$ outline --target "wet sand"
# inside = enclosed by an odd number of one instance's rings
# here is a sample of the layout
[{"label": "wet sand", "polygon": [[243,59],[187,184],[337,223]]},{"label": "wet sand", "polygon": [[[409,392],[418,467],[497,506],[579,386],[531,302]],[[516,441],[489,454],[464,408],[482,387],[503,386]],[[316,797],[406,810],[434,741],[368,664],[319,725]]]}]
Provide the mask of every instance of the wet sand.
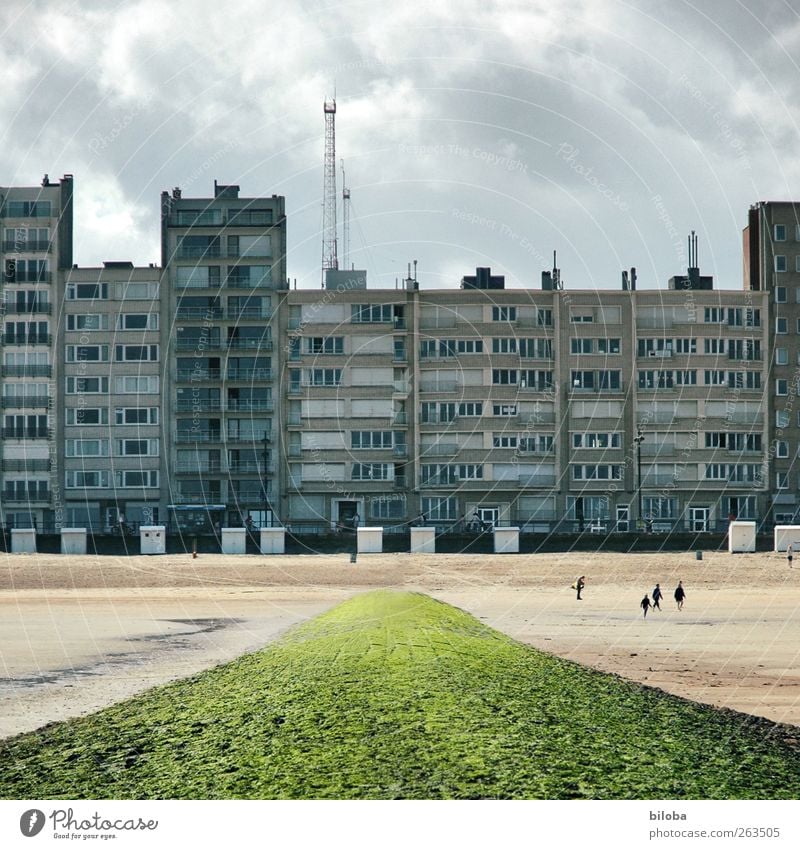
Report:
[{"label": "wet sand", "polygon": [[[800,589],[783,556],[708,554],[699,562],[690,554],[427,555],[361,555],[353,565],[348,555],[263,557],[183,556],[114,558],[49,555],[7,555],[0,563],[0,737],[31,730],[49,722],[88,713],[161,683],[192,674],[264,646],[295,623],[303,621],[356,593],[380,586],[422,591],[462,608],[513,637],[543,650],[695,700],[800,725]],[[638,603],[658,580],[667,598],[643,620]],[[677,611],[671,592],[681,578],[688,593],[684,611]],[[569,586],[578,574],[587,575],[583,601],[578,602]]]}]

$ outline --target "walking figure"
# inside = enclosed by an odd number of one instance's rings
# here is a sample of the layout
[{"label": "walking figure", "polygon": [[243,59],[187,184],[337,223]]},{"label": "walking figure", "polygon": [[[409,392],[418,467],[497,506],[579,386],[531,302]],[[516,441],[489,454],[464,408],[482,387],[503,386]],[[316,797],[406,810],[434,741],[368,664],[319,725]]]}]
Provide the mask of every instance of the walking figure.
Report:
[{"label": "walking figure", "polygon": [[652,592],[652,608],[661,610],[660,605],[660,601],[663,596],[663,594],[660,588],[660,584],[657,583],[655,587]]},{"label": "walking figure", "polygon": [[793,554],[793,545],[794,544],[790,543],[787,548],[787,559],[789,568],[792,568]]},{"label": "walking figure", "polygon": [[674,598],[677,604],[677,609],[682,610],[686,594],[681,581],[679,581],[678,585],[674,592]]},{"label": "walking figure", "polygon": [[576,581],[574,585],[573,585],[577,592],[577,600],[582,600],[581,593],[585,585],[585,576],[580,576]]},{"label": "walking figure", "polygon": [[647,594],[646,594],[640,603],[643,610],[643,617],[646,618],[648,611],[651,606],[651,602]]}]

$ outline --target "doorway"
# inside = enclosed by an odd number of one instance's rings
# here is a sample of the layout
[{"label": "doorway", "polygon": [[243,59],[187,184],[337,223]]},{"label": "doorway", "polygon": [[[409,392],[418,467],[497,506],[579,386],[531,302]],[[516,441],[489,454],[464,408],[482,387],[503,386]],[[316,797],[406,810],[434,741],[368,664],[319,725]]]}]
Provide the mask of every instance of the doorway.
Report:
[{"label": "doorway", "polygon": [[479,507],[477,510],[479,516],[484,530],[493,530],[498,523],[500,510],[496,507]]},{"label": "doorway", "polygon": [[620,533],[626,533],[629,531],[630,523],[630,509],[629,505],[618,505],[616,508],[616,531]]},{"label": "doorway", "polygon": [[690,530],[693,532],[706,532],[708,529],[709,511],[709,507],[701,507],[689,506]]}]

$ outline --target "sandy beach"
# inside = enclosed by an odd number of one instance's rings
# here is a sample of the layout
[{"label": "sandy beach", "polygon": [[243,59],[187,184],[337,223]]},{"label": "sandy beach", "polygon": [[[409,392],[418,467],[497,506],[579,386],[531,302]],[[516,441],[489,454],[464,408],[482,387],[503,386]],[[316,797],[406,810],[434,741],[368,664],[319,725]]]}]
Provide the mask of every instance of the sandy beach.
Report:
[{"label": "sandy beach", "polygon": [[[317,614],[353,594],[381,586],[417,590],[463,608],[490,625],[537,648],[695,700],[800,726],[800,588],[784,557],[773,554],[735,555],[708,553],[698,562],[693,552],[679,554],[407,555],[362,555],[351,565],[348,555],[238,557],[211,555],[114,558],[49,555],[7,555],[0,563],[0,737],[32,730],[47,723],[92,712],[150,687],[200,671],[266,645],[291,626]],[[643,620],[639,601],[659,581],[665,594],[661,607]],[[685,608],[678,612],[671,595],[679,579],[688,592]],[[583,601],[578,602],[570,585],[579,574],[587,575]]]}]

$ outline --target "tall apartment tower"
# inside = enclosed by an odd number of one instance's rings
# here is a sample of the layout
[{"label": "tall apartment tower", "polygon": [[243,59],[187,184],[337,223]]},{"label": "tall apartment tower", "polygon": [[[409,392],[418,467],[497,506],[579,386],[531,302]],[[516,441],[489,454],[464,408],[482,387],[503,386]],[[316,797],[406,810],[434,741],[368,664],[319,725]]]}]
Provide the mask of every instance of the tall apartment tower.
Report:
[{"label": "tall apartment tower", "polygon": [[165,407],[167,464],[168,517],[175,527],[185,532],[202,532],[230,524],[239,525],[249,515],[257,525],[268,525],[279,518],[272,502],[280,487],[275,468],[274,388],[281,362],[276,340],[282,338],[278,297],[286,285],[286,224],[284,197],[242,198],[236,185],[218,185],[215,180],[213,198],[184,198],[179,188],[161,195],[162,262],[169,317]]},{"label": "tall apartment tower", "polygon": [[56,460],[57,452],[55,409],[56,388],[61,377],[61,363],[56,344],[57,306],[63,284],[63,270],[72,266],[73,194],[73,177],[69,174],[52,184],[46,175],[39,187],[0,187],[0,216],[3,230],[2,251],[2,390],[2,484],[0,488],[0,508],[3,524],[21,527],[54,525],[60,512],[61,479]]},{"label": "tall apartment tower", "polygon": [[743,233],[744,290],[754,297],[763,292],[768,299],[771,344],[768,361],[769,392],[767,410],[771,443],[765,453],[772,495],[772,520],[776,523],[793,523],[799,510],[800,472],[797,455],[800,450],[800,406],[796,403],[800,387],[800,202],[773,202],[756,203],[749,209],[748,224]]},{"label": "tall apartment tower", "polygon": [[162,329],[166,317],[162,314],[161,269],[156,266],[138,267],[127,261],[107,261],[100,267],[74,267],[65,272],[64,299],[59,305],[58,348],[61,377],[56,405],[56,454],[61,490],[56,521],[67,527],[85,527],[101,534],[118,530],[126,525],[152,524],[166,519],[166,505],[161,488],[164,477],[162,429]]}]

